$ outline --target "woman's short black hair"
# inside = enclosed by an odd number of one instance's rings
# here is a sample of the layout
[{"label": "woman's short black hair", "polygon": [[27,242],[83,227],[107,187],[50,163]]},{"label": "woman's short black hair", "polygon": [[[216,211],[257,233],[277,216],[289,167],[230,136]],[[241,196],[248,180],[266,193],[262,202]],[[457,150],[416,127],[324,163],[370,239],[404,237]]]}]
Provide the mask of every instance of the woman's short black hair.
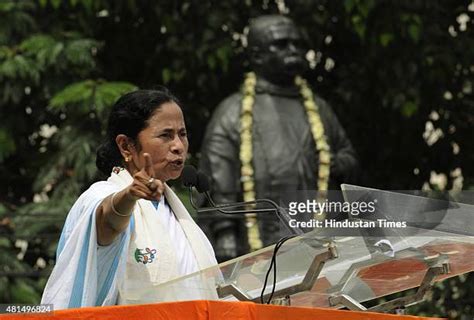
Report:
[{"label": "woman's short black hair", "polygon": [[148,121],[154,112],[161,107],[164,103],[173,102],[180,106],[178,99],[171,94],[166,88],[162,87],[157,90],[139,90],[128,93],[119,98],[112,108],[108,119],[106,137],[105,142],[97,149],[96,167],[107,176],[111,173],[113,166],[123,166],[123,159],[115,140],[118,134],[123,134],[136,141],[139,133],[147,127]]}]

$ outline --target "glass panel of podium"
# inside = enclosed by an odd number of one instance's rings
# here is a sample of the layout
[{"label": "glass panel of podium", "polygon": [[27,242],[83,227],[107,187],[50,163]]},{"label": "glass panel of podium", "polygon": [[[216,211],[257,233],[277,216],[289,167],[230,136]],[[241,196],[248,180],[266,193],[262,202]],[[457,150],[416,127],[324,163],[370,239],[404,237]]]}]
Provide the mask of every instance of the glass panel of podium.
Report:
[{"label": "glass panel of podium", "polygon": [[[434,282],[473,271],[474,267],[474,233],[470,234],[474,215],[474,206],[452,202],[443,209],[442,219],[434,223],[431,218],[428,228],[415,219],[407,218],[405,205],[415,206],[419,211],[427,202],[434,213],[439,216],[439,206],[433,206],[431,200],[415,196],[345,185],[345,201],[357,201],[346,190],[356,190],[364,193],[364,197],[384,199],[381,212],[393,221],[398,216],[409,221],[403,230],[377,232],[362,228],[347,237],[345,230],[316,229],[288,240],[278,249],[276,256],[276,276],[275,287],[273,276],[275,271],[270,271],[266,282],[267,273],[272,263],[274,245],[220,264],[214,267],[150,288],[140,294],[140,302],[157,302],[201,299],[239,301],[269,302],[271,297],[274,302],[284,298],[293,306],[348,308],[354,310],[367,310],[362,303],[384,296],[418,287],[416,292],[368,309],[383,312],[406,306],[419,301]],[[361,221],[363,217],[350,217],[355,221]],[[457,218],[468,221],[448,221]]]}]

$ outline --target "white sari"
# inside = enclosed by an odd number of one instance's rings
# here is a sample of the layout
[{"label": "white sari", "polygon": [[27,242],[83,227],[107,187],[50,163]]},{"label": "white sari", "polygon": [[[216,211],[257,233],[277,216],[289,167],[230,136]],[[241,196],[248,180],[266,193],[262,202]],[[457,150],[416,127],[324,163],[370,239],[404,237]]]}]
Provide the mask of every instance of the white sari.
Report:
[{"label": "white sari", "polygon": [[[199,290],[190,296],[180,296],[183,290],[174,290],[163,295],[156,289],[157,285],[180,277],[177,259],[169,233],[157,217],[157,210],[149,200],[137,200],[129,226],[111,245],[103,247],[97,244],[96,221],[96,208],[108,195],[121,190],[131,183],[132,178],[126,170],[121,170],[118,174],[113,172],[107,181],[95,183],[80,196],[68,214],[58,246],[56,264],[46,286],[41,302],[54,304],[55,309],[73,308],[85,306],[92,306],[138,303],[178,300],[215,299],[216,294],[212,284],[205,280],[206,291]],[[188,241],[200,270],[217,265],[212,247],[202,231],[193,220],[182,203],[173,191],[166,184],[164,195]],[[150,292],[154,292],[151,302]],[[203,287],[200,283],[197,287]]]}]

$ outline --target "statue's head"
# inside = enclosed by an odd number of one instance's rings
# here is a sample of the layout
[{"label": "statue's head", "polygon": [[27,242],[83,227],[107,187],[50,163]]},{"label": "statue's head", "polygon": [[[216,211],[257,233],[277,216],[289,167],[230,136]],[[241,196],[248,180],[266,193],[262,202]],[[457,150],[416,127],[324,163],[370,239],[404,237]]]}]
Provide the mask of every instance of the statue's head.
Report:
[{"label": "statue's head", "polygon": [[249,27],[248,40],[248,50],[251,64],[254,71],[260,76],[271,82],[279,84],[291,84],[295,76],[304,72],[308,65],[305,56],[306,51],[302,35],[296,27],[292,20],[284,16],[278,15],[264,15],[251,20]]}]

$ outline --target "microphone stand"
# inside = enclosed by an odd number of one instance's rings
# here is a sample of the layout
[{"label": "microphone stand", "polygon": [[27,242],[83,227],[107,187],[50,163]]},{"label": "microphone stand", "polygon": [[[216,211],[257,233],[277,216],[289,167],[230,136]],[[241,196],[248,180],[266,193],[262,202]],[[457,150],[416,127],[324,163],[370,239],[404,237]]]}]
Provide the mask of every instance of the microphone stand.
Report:
[{"label": "microphone stand", "polygon": [[[269,199],[257,199],[252,201],[231,203],[227,204],[216,204],[213,200],[208,191],[203,192],[206,198],[211,205],[211,207],[203,208],[199,208],[194,201],[192,187],[193,186],[189,187],[190,201],[192,206],[199,212],[204,212],[217,211],[223,214],[251,214],[270,213],[274,212],[290,233],[300,235],[304,233],[300,228],[294,228],[290,227],[290,219],[288,215],[282,214],[281,210],[285,211],[273,201]],[[254,205],[258,205],[259,204],[268,204],[274,208],[252,209],[230,210],[227,209],[238,207]]]}]

